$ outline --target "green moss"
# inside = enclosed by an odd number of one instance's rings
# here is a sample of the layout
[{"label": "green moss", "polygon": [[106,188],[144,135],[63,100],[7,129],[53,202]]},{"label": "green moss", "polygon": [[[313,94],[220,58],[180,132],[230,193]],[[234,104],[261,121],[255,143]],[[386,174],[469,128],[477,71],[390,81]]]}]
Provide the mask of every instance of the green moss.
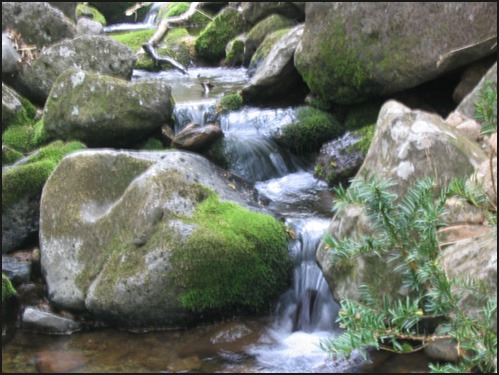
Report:
[{"label": "green moss", "polygon": [[96,21],[100,23],[104,26],[108,25],[107,24],[106,20],[103,14],[96,8],[92,6],[81,3],[80,2],[77,6],[76,10],[76,14],[78,18],[83,16],[87,17],[91,17],[94,21]]},{"label": "green moss", "polygon": [[134,52],[138,52],[142,48],[142,44],[146,41],[151,38],[154,33],[155,33],[156,29],[152,29],[150,30],[145,30],[137,31],[121,34],[109,35],[114,39],[119,42],[127,46]]},{"label": "green moss", "polygon": [[373,124],[365,127],[356,131],[355,134],[362,137],[362,139],[354,144],[348,147],[348,153],[355,151],[359,151],[365,156],[366,156],[372,142],[374,136],[375,130],[375,124]]},{"label": "green moss", "polygon": [[48,177],[59,161],[66,155],[72,152],[84,148],[79,142],[73,142],[66,145],[61,141],[57,141],[41,149],[38,153],[30,157],[27,164],[16,166],[2,173],[2,212],[4,212],[15,203],[25,196],[32,197],[39,195]]},{"label": "green moss", "polygon": [[174,269],[172,275],[177,286],[186,290],[180,297],[181,304],[186,308],[199,312],[216,310],[223,311],[241,306],[255,312],[266,307],[287,285],[290,274],[289,259],[287,249],[286,234],[283,225],[270,216],[249,211],[233,203],[219,203],[219,196],[210,191],[208,198],[198,205],[192,219],[185,221],[196,225],[197,229],[171,258]]},{"label": "green moss", "polygon": [[147,150],[163,150],[164,148],[163,144],[162,143],[159,139],[153,138],[149,138],[140,148],[140,149]]},{"label": "green moss", "polygon": [[232,66],[239,65],[243,62],[244,52],[244,41],[236,37],[232,42],[231,46],[230,51],[226,53],[226,58],[224,64],[227,65]]},{"label": "green moss", "polygon": [[2,111],[2,131],[12,126],[17,126],[28,125],[32,124],[34,119],[36,115],[36,107],[27,99],[19,95],[17,98],[22,104],[22,111],[17,116],[13,116],[10,111]]},{"label": "green moss", "polygon": [[41,120],[34,124],[18,125],[9,127],[2,135],[2,143],[20,152],[30,152],[44,144],[47,140],[47,138],[44,134],[43,129],[43,121]]},{"label": "green moss", "polygon": [[217,113],[220,114],[225,114],[229,112],[238,110],[242,105],[243,103],[243,99],[241,95],[237,94],[230,94],[225,96],[224,96],[217,105]]},{"label": "green moss", "polygon": [[[296,65],[302,77],[312,91],[317,94],[323,99],[333,103],[348,104],[362,101],[370,94],[371,90],[370,85],[371,71],[371,66],[360,60],[354,48],[355,44],[348,39],[345,26],[340,22],[332,25],[332,38],[323,41],[317,47],[319,52],[313,56],[312,60],[306,63],[298,61]],[[306,71],[299,68],[306,65]],[[343,53],[335,53],[338,51],[343,51]],[[309,69],[312,65],[315,69]]]},{"label": "green moss", "polygon": [[[159,21],[163,19],[180,15],[184,13],[188,10],[190,6],[190,2],[177,2],[175,3],[170,3],[171,5],[165,8],[165,10],[162,9],[158,14],[158,19]],[[190,24],[206,24],[212,21],[208,17],[204,15],[197,11],[193,16],[188,22]]]},{"label": "green moss", "polygon": [[9,299],[16,294],[16,291],[12,284],[6,275],[2,272],[2,308],[5,301]]},{"label": "green moss", "polygon": [[216,16],[214,19],[196,39],[195,44],[195,48],[198,56],[212,62],[217,62],[225,57],[225,49],[228,42],[242,32],[244,28],[244,21],[241,14],[236,9],[226,8],[223,12]]},{"label": "green moss", "polygon": [[348,107],[348,112],[344,121],[346,129],[350,131],[366,127],[368,125],[372,125],[376,123],[377,119],[381,106],[381,104],[375,103],[365,103]]},{"label": "green moss", "polygon": [[266,36],[264,40],[260,45],[252,56],[250,64],[254,65],[258,65],[259,62],[264,60],[268,55],[273,47],[285,34],[291,30],[291,28],[285,28],[280,30],[272,32],[272,33]]},{"label": "green moss", "polygon": [[315,108],[306,106],[299,109],[296,114],[296,121],[283,129],[281,137],[277,140],[291,150],[299,152],[306,151],[316,151],[326,142],[342,135],[345,130],[338,122],[333,115]]},{"label": "green moss", "polygon": [[2,146],[2,166],[7,165],[13,164],[16,161],[24,157],[25,156],[21,153],[7,146],[3,145]]}]

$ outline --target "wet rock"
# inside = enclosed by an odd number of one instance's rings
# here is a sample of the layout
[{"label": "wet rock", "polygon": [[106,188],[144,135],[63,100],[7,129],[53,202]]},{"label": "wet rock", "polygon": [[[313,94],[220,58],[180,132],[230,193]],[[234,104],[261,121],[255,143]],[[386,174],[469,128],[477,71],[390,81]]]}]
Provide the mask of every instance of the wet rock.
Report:
[{"label": "wet rock", "polygon": [[346,184],[351,177],[353,177],[361,166],[365,158],[361,151],[353,147],[362,139],[354,133],[347,132],[346,134],[338,139],[328,142],[322,146],[318,157],[316,161],[314,172],[314,177],[318,178],[327,182],[329,186],[336,185],[340,183]]},{"label": "wet rock", "polygon": [[31,307],[27,307],[24,312],[22,318],[22,326],[24,330],[52,334],[66,334],[71,333],[80,329],[80,324],[74,321],[52,313],[39,310]]},{"label": "wet rock", "polygon": [[10,39],[6,33],[2,33],[2,74],[13,73],[18,72],[17,62],[21,57],[19,53],[13,48],[12,43]]},{"label": "wet rock", "polygon": [[281,95],[289,95],[291,91],[302,82],[301,78],[294,66],[294,53],[303,32],[304,26],[301,25],[294,28],[282,37],[274,46],[251,80],[242,90],[241,94],[244,100],[248,102],[265,99]]},{"label": "wet rock", "polygon": [[42,373],[66,373],[80,368],[90,361],[88,359],[78,354],[65,351],[43,351],[41,352],[37,352],[34,357],[37,370]]},{"label": "wet rock", "polygon": [[137,57],[128,47],[107,36],[91,35],[83,35],[72,39],[62,41],[44,50],[34,63],[24,68],[15,82],[15,88],[33,101],[44,104],[55,81],[65,70],[77,67],[88,72],[130,80]]},{"label": "wet rock", "polygon": [[191,123],[181,130],[172,140],[172,147],[193,151],[199,151],[206,150],[215,141],[223,137],[223,131],[217,126],[212,124],[208,124],[204,126],[196,123]]},{"label": "wet rock", "polygon": [[98,35],[103,34],[103,27],[101,23],[97,21],[84,17],[83,17],[78,20],[77,27],[77,29],[80,33],[88,35]]},{"label": "wet rock", "polygon": [[28,44],[34,44],[38,50],[64,39],[73,38],[77,35],[76,28],[62,12],[45,2],[2,2],[2,29],[9,28],[14,30],[21,34],[24,41]]},{"label": "wet rock", "polygon": [[[334,103],[347,104],[358,103],[369,97],[388,95],[415,87],[462,66],[495,54],[493,47],[496,41],[493,37],[497,32],[497,5],[492,3],[473,4],[466,3],[339,3],[313,2],[306,6],[306,26],[295,56],[295,65],[310,89],[324,100]],[[463,35],[462,30],[468,30]]]},{"label": "wet rock", "polygon": [[29,282],[31,278],[31,262],[26,262],[20,261],[12,257],[2,256],[2,272],[6,274],[11,281],[15,286],[25,283]]},{"label": "wet rock", "polygon": [[172,110],[173,105],[170,86],[160,80],[145,82],[129,82],[113,77],[96,74],[76,69],[69,69],[59,76],[47,101],[43,118],[45,135],[50,138],[61,139],[79,139],[90,147],[123,147],[135,144],[140,141],[147,138],[149,134],[171,120]]},{"label": "wet rock", "polygon": [[[258,206],[257,193],[254,188],[230,173],[214,166],[201,156],[184,151],[134,152],[100,150],[78,153],[63,159],[45,185],[41,201],[40,240],[42,271],[46,279],[50,301],[57,307],[77,312],[89,311],[96,317],[113,324],[131,327],[166,326],[183,326],[199,321],[206,305],[198,304],[219,291],[226,291],[211,297],[208,314],[224,315],[238,306],[251,307],[254,292],[261,301],[268,301],[287,285],[288,256],[284,231],[279,223],[269,216],[258,214],[266,211]],[[232,209],[240,213],[240,220],[231,219]],[[251,254],[252,261],[246,263],[244,254]],[[213,192],[219,193],[221,201],[233,203],[220,203]],[[213,301],[223,303],[223,307],[212,305]],[[258,272],[263,268],[268,270],[268,275]],[[248,235],[257,228],[258,236]],[[259,254],[265,248],[265,261]],[[271,239],[265,246],[258,243]],[[240,292],[231,290],[235,284]],[[218,230],[210,228],[216,223]],[[205,212],[203,202],[208,205]],[[242,224],[244,231],[238,229]],[[237,238],[237,244],[231,238]]]},{"label": "wet rock", "polygon": [[[370,174],[377,173],[379,177],[390,178],[397,184],[391,190],[401,199],[416,180],[421,180],[428,176],[436,177],[436,190],[448,185],[452,178],[465,178],[474,167],[486,161],[487,157],[477,144],[468,139],[446,123],[439,116],[416,110],[412,110],[395,101],[389,101],[383,105],[379,114],[374,137],[364,163],[357,175],[370,170]],[[400,289],[402,277],[392,271],[393,265],[376,256],[360,257],[348,260],[348,264],[338,262],[332,265],[326,248],[322,242],[317,252],[317,259],[331,288],[336,299],[341,300],[345,298],[358,298],[358,287],[362,284],[383,285],[384,291],[393,296],[404,291]],[[361,235],[368,234],[370,230],[364,216],[358,208],[350,207],[344,214],[333,217],[328,232],[337,238],[351,237],[356,238]],[[455,223],[454,218],[449,218],[449,224]],[[376,275],[376,279],[369,276]]]}]

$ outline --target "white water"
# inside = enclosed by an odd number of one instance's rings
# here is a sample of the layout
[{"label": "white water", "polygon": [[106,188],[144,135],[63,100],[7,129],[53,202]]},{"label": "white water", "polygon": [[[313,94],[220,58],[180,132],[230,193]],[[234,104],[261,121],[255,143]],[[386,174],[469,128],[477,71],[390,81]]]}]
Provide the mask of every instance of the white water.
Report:
[{"label": "white water", "polygon": [[142,22],[132,23],[127,23],[115,24],[108,26],[104,27],[104,32],[110,33],[111,32],[120,32],[140,30],[151,29],[156,27],[156,18],[158,13],[160,9],[163,5],[168,4],[165,2],[155,2],[151,7]]}]

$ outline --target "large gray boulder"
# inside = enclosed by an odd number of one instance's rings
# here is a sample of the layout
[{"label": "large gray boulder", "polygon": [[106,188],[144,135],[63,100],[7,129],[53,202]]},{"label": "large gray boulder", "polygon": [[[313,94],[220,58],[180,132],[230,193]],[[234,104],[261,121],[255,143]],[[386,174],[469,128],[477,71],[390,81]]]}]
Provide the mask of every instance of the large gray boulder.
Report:
[{"label": "large gray boulder", "polygon": [[491,49],[497,41],[497,3],[477,3],[455,2],[450,3],[428,2],[333,2],[310,2],[306,8],[306,26],[295,56],[296,67],[311,90],[325,100],[336,103],[347,104],[359,102],[371,96],[387,95],[408,89],[495,53],[496,49]]},{"label": "large gray boulder", "polygon": [[294,28],[284,35],[274,46],[264,61],[258,68],[251,80],[242,90],[242,95],[245,101],[253,101],[275,97],[281,95],[289,95],[290,91],[303,81],[294,66],[294,58],[295,50],[302,35],[304,29],[304,25],[299,25]]},{"label": "large gray boulder", "polygon": [[[401,199],[416,181],[428,177],[436,178],[436,189],[444,187],[455,177],[460,178],[467,177],[472,170],[488,158],[478,145],[461,134],[437,115],[417,110],[413,111],[396,101],[388,101],[381,109],[376,126],[375,134],[365,160],[357,175],[368,172],[377,173],[379,177],[390,178],[397,184],[391,190]],[[358,289],[360,285],[367,284],[376,288],[381,287],[384,293],[391,296],[405,293],[405,289],[401,287],[402,276],[392,271],[393,263],[388,263],[387,259],[374,256],[364,256],[331,264],[329,250],[321,243],[317,252],[316,258],[337,300],[348,298],[355,299],[359,298]],[[329,234],[339,239],[350,237],[358,238],[364,234],[370,234],[370,228],[362,211],[357,207],[350,207],[344,214],[334,216],[328,229]],[[451,217],[447,217],[451,224],[455,220]]]},{"label": "large gray boulder", "polygon": [[65,40],[46,49],[35,61],[32,65],[24,67],[16,82],[16,88],[27,97],[41,104],[45,102],[57,77],[67,69],[76,68],[99,74],[130,80],[137,57],[128,47],[107,36],[84,35],[69,40]]},{"label": "large gray boulder", "polygon": [[74,154],[62,160],[45,185],[41,201],[40,230],[41,269],[47,282],[49,299],[56,307],[76,311],[90,311],[98,318],[124,326],[184,326],[200,320],[200,314],[209,317],[231,314],[238,307],[252,310],[266,306],[287,286],[289,267],[285,233],[282,225],[270,216],[259,213],[263,210],[258,204],[256,190],[230,173],[215,166],[199,155],[183,151],[141,152],[122,152],[111,150],[88,151]]},{"label": "large gray boulder", "polygon": [[69,69],[60,75],[54,85],[46,104],[43,119],[45,135],[50,138],[59,139],[77,139],[82,141],[90,147],[108,146],[113,147],[124,147],[138,142],[148,137],[152,132],[171,120],[173,105],[170,86],[161,80],[145,82],[130,82],[113,77],[100,75],[77,69]]},{"label": "large gray boulder", "polygon": [[2,30],[9,28],[14,30],[21,34],[25,43],[36,46],[38,50],[64,39],[73,38],[77,35],[76,27],[64,14],[64,13],[45,2],[2,2]]}]

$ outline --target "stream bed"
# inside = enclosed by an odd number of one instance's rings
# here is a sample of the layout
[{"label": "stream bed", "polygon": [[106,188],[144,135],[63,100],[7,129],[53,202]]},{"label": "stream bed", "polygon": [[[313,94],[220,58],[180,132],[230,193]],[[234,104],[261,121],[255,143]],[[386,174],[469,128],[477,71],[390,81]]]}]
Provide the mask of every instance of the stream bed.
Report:
[{"label": "stream bed", "polygon": [[[132,332],[106,328],[64,336],[49,336],[23,332],[19,328],[11,342],[2,347],[2,372],[45,372],[44,355],[59,358],[53,366],[63,366],[67,362],[76,364],[67,368],[59,367],[48,368],[68,372],[111,372],[122,373],[155,372],[221,372],[240,373],[253,372],[298,373],[347,373],[379,370],[356,353],[348,360],[332,359],[318,347],[321,339],[341,334],[334,322],[339,309],[315,260],[315,251],[332,215],[333,197],[326,184],[313,178],[313,166],[279,147],[271,138],[272,133],[293,119],[294,108],[261,108],[245,107],[216,119],[214,107],[223,94],[235,93],[249,80],[244,69],[214,68],[191,68],[188,77],[174,70],[155,73],[135,71],[133,80],[163,79],[170,83],[176,103],[175,113],[177,121],[175,128],[176,133],[191,120],[203,125],[217,119],[225,134],[224,146],[229,162],[228,169],[254,184],[259,191],[270,199],[268,208],[293,229],[297,238],[288,245],[294,268],[292,286],[278,299],[274,313],[258,317],[239,317],[229,321],[206,325],[182,331]],[[408,360],[396,371],[419,368],[425,361],[424,357],[413,357],[413,364]],[[200,83],[207,79],[215,86],[207,95]],[[398,367],[391,365],[378,371],[387,372]]]}]

